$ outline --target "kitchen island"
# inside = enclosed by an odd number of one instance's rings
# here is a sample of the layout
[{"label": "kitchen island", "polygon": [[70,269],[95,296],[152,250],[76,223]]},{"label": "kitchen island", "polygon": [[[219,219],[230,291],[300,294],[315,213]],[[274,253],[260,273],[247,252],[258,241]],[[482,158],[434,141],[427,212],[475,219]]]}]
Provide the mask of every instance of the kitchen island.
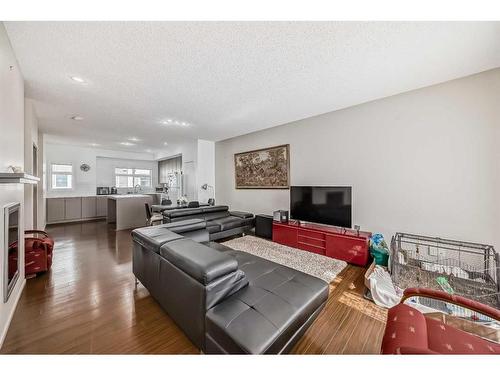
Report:
[{"label": "kitchen island", "polygon": [[112,195],[108,196],[107,211],[107,224],[113,224],[116,231],[120,230],[147,226],[147,221],[145,207],[145,203],[152,204],[153,200],[152,196],[143,194],[125,194],[121,195]]}]

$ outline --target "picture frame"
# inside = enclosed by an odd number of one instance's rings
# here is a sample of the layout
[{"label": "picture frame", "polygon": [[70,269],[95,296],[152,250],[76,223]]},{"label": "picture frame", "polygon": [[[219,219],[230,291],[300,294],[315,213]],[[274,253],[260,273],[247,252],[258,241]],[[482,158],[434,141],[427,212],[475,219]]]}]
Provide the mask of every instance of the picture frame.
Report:
[{"label": "picture frame", "polygon": [[290,158],[289,143],[281,145],[263,148],[234,154],[235,184],[235,189],[289,189],[290,185]]}]

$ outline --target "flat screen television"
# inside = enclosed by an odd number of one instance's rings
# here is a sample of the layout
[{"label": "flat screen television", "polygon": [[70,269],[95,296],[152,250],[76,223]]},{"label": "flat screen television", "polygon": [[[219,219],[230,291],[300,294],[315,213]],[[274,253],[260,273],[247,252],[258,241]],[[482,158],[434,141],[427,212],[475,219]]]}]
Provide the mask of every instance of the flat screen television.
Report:
[{"label": "flat screen television", "polygon": [[342,227],[351,228],[352,224],[351,220],[352,202],[352,187],[324,186],[291,186],[290,191],[290,218],[297,220],[332,225]]}]

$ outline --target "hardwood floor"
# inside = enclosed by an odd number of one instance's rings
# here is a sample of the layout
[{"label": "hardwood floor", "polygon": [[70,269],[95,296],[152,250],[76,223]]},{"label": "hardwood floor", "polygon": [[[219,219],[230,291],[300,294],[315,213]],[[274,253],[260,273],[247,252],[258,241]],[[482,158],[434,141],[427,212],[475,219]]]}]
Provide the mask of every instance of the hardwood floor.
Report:
[{"label": "hardwood floor", "polygon": [[[55,238],[54,262],[50,272],[28,280],[0,353],[94,353],[134,353],[193,354],[200,353],[140,284],[136,290],[131,270],[131,242],[130,231],[115,232],[101,221],[51,226],[46,230]],[[348,265],[331,285],[330,295],[325,308],[294,349],[292,353],[378,353],[385,323],[386,311],[363,299],[363,268]]]}]

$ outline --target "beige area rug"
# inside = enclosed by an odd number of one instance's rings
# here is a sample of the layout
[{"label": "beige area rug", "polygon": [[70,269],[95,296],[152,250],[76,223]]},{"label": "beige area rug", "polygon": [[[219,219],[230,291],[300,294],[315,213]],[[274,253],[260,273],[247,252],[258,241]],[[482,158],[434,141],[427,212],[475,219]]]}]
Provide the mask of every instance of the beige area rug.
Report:
[{"label": "beige area rug", "polygon": [[250,235],[240,237],[224,242],[225,245],[235,250],[243,251],[294,269],[319,278],[329,283],[333,281],[339,272],[343,270],[347,264],[346,262],[298,249],[293,248]]}]

